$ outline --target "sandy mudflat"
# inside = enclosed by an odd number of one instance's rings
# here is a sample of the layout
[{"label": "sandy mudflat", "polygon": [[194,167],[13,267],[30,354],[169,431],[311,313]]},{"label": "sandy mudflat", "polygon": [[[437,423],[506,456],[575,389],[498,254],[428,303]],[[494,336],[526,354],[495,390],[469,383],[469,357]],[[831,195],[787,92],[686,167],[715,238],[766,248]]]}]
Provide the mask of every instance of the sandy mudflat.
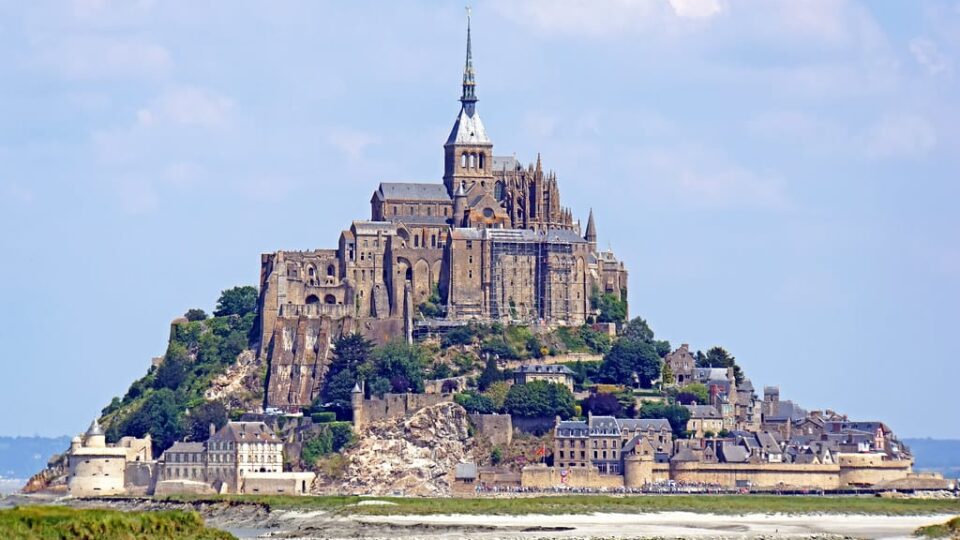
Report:
[{"label": "sandy mudflat", "polygon": [[455,538],[508,539],[541,539],[545,538],[576,539],[684,538],[805,537],[842,536],[860,538],[909,538],[918,526],[943,522],[952,517],[947,515],[921,516],[803,515],[766,514],[726,515],[674,512],[639,514],[617,514],[496,516],[468,515],[331,517],[290,512],[283,521],[296,526],[274,537],[308,539],[365,538],[392,538],[446,540]]}]

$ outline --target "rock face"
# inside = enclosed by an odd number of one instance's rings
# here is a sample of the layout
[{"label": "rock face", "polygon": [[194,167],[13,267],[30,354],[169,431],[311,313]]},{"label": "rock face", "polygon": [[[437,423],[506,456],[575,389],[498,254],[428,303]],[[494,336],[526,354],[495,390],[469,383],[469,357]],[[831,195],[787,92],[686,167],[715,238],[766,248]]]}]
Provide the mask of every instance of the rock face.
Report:
[{"label": "rock face", "polygon": [[241,352],[238,356],[235,363],[230,366],[226,372],[214,378],[210,387],[204,392],[204,398],[209,401],[220,400],[230,409],[242,409],[252,411],[259,409],[263,400],[264,382],[262,373],[263,365],[253,350],[248,349]]},{"label": "rock face", "polygon": [[338,486],[328,486],[341,492],[382,495],[400,492],[406,495],[443,495],[449,493],[453,469],[457,463],[473,460],[473,446],[468,429],[468,415],[462,407],[454,403],[443,403],[424,408],[406,419],[392,419],[371,424],[361,433],[358,445],[346,451],[347,467],[344,477],[347,481]]}]

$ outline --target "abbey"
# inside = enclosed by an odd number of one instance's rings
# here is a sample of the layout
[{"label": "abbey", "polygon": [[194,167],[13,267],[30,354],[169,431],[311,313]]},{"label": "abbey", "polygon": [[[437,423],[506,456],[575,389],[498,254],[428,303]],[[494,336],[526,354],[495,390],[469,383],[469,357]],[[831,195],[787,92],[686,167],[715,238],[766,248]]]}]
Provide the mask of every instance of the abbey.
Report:
[{"label": "abbey", "polygon": [[273,407],[293,408],[309,404],[316,395],[326,367],[330,344],[340,332],[359,331],[378,341],[412,335],[417,325],[443,325],[475,320],[551,326],[584,324],[593,314],[591,296],[608,293],[626,301],[627,271],[612,252],[597,250],[597,228],[591,211],[584,231],[561,201],[556,174],[545,170],[538,155],[536,163],[524,166],[515,158],[496,156],[478,111],[469,21],[460,110],[444,146],[443,183],[381,183],[372,195],[370,220],[356,220],[341,234],[336,248],[301,251],[280,251],[262,255],[260,284],[261,352],[270,362],[267,404]]}]

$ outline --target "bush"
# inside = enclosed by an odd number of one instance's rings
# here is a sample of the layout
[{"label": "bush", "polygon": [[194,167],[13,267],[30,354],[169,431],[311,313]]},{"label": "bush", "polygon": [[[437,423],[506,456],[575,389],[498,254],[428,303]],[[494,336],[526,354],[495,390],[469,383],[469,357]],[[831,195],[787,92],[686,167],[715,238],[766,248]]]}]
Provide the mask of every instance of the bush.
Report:
[{"label": "bush", "polygon": [[258,298],[257,288],[250,286],[240,286],[222,291],[220,298],[218,299],[214,315],[220,317],[234,315],[243,316],[249,313],[255,312]]},{"label": "bush", "polygon": [[565,419],[574,415],[576,404],[573,395],[566,386],[545,381],[535,381],[525,384],[516,384],[511,387],[507,394],[504,405],[505,410],[509,413],[521,417],[548,417],[559,416]]},{"label": "bush", "polygon": [[202,321],[208,318],[208,316],[205,311],[201,309],[194,308],[189,310],[183,315],[189,322]]},{"label": "bush", "polygon": [[320,428],[315,436],[304,443],[301,449],[301,460],[311,467],[316,467],[318,460],[322,457],[341,450],[352,442],[353,438],[352,425],[348,422],[329,422],[331,423],[320,424]]},{"label": "bush", "polygon": [[475,329],[471,326],[461,326],[448,331],[442,338],[442,345],[444,348],[457,345],[466,345],[472,343],[476,335]]},{"label": "bush", "polygon": [[321,412],[315,412],[310,415],[311,419],[314,423],[321,424],[335,422],[337,418],[336,413],[327,411]]},{"label": "bush", "polygon": [[463,407],[468,413],[475,414],[489,414],[495,412],[494,402],[489,397],[472,391],[457,393],[454,397],[455,402]]},{"label": "bush", "polygon": [[491,462],[493,465],[497,465],[502,462],[503,458],[503,451],[498,445],[492,449],[491,454]]}]

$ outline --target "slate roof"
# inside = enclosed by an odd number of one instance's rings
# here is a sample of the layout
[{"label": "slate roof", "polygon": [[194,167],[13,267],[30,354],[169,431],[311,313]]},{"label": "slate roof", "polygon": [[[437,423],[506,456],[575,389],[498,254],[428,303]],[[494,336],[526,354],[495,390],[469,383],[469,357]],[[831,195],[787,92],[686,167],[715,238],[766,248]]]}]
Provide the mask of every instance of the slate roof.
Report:
[{"label": "slate roof", "polygon": [[163,455],[165,456],[169,453],[202,453],[205,449],[205,444],[198,442],[187,442],[177,441],[172,446],[165,450]]},{"label": "slate roof", "polygon": [[513,171],[523,168],[515,156],[493,156],[493,164],[492,171],[500,171],[504,170]]},{"label": "slate roof", "polygon": [[721,419],[722,417],[716,407],[709,405],[684,405],[691,413],[691,418],[700,419]]},{"label": "slate roof", "polygon": [[529,364],[521,366],[515,370],[515,373],[520,374],[524,374],[528,373],[535,374],[541,373],[552,374],[556,374],[573,375],[574,372],[566,366],[558,364]]},{"label": "slate roof", "polygon": [[746,463],[749,458],[749,452],[747,448],[743,446],[732,444],[725,444],[720,445],[720,456],[724,462],[733,463]]},{"label": "slate roof", "polygon": [[699,459],[690,448],[684,447],[673,456],[670,460],[672,462],[693,462],[700,461]]},{"label": "slate roof", "polygon": [[587,423],[584,421],[561,421],[557,426],[557,436],[562,437],[587,437],[589,433],[589,429]]},{"label": "slate roof", "polygon": [[493,144],[486,134],[485,129],[478,113],[475,110],[472,115],[468,114],[467,109],[462,107],[456,119],[446,144]]},{"label": "slate roof", "polygon": [[775,413],[764,418],[767,420],[780,421],[797,420],[801,420],[806,417],[807,413],[805,410],[795,403],[789,400],[777,401]]},{"label": "slate roof", "polygon": [[409,215],[399,216],[390,216],[389,218],[391,222],[400,223],[407,225],[431,225],[433,226],[446,225],[451,218],[447,216],[427,216]]},{"label": "slate roof", "polygon": [[446,188],[443,184],[429,183],[387,182],[382,182],[373,196],[382,200],[389,199],[408,200],[449,202],[451,199],[447,192]]},{"label": "slate roof", "polygon": [[616,418],[612,416],[592,416],[589,420],[589,428],[591,434],[602,435],[619,435],[620,432],[619,425]]},{"label": "slate roof", "polygon": [[210,441],[220,442],[222,441],[248,443],[264,442],[279,443],[281,442],[267,425],[263,422],[233,422],[231,421],[209,438]]},{"label": "slate roof", "polygon": [[663,429],[667,431],[673,431],[667,419],[617,419],[618,422],[622,428],[633,430],[639,429],[645,431],[652,429],[656,431]]}]

